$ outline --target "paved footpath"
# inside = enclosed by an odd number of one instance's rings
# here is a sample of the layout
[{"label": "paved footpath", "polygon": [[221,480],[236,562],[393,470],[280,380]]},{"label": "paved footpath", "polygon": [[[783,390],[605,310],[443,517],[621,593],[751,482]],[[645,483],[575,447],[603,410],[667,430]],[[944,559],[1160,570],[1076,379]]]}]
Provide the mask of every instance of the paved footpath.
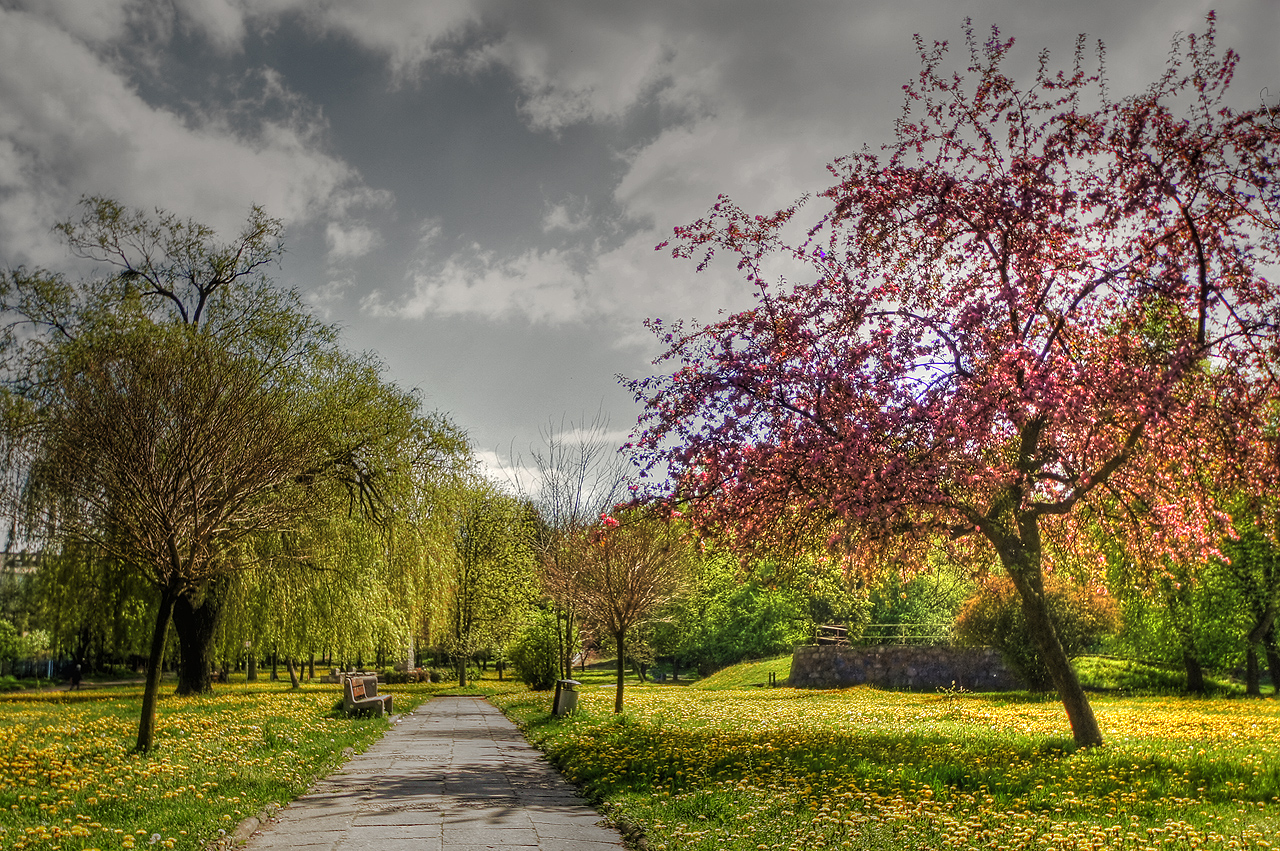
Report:
[{"label": "paved footpath", "polygon": [[590,807],[502,713],[482,698],[436,697],[403,717],[381,740],[285,808],[248,840],[246,851],[352,851],[371,848],[375,851],[466,851],[476,849],[563,851],[616,851],[625,847],[617,830],[603,825],[600,814]]}]

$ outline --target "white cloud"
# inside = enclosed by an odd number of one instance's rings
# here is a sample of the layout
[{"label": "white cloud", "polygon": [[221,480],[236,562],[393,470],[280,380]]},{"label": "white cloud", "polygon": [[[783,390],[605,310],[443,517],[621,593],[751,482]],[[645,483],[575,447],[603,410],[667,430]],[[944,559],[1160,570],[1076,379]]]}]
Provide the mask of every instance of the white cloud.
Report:
[{"label": "white cloud", "polygon": [[318,315],[327,321],[332,321],[346,301],[347,297],[353,286],[353,281],[348,278],[330,280],[321,287],[305,292],[306,301]]},{"label": "white cloud", "polygon": [[438,56],[443,45],[462,36],[478,19],[476,4],[470,0],[335,0],[319,2],[296,0],[299,10],[312,25],[324,31],[346,35],[365,48],[385,56],[392,71],[398,78],[406,79],[419,72],[424,64]]},{"label": "white cloud", "polygon": [[19,0],[17,6],[48,20],[78,39],[94,44],[101,44],[118,40],[127,34],[132,13],[138,11],[139,3],[135,0]]},{"label": "white cloud", "polygon": [[478,50],[469,58],[476,64],[492,63],[508,69],[519,82],[525,95],[520,109],[534,128],[555,130],[582,121],[613,120],[623,115],[647,92],[657,86],[670,71],[669,31],[658,21],[645,19],[643,4],[628,4],[625,12],[596,3],[561,3],[557,4],[507,4],[491,18],[502,22],[506,30],[504,36]]},{"label": "white cloud", "polygon": [[244,3],[233,0],[172,0],[180,15],[180,24],[188,29],[202,32],[212,45],[225,52],[238,52],[246,33],[246,11]]},{"label": "white cloud", "polygon": [[577,198],[569,198],[562,202],[548,206],[542,220],[542,232],[547,233],[558,231],[572,233],[582,232],[590,228],[593,223],[588,211],[585,199]]},{"label": "white cloud", "polygon": [[328,247],[328,258],[331,262],[355,259],[367,254],[381,243],[381,239],[376,231],[366,225],[360,224],[345,226],[337,222],[329,222],[326,228],[326,243]]},{"label": "white cloud", "polygon": [[334,208],[379,200],[364,188],[350,165],[316,148],[316,127],[298,118],[261,122],[251,136],[231,127],[227,117],[212,113],[191,121],[146,103],[112,66],[83,41],[34,14],[0,9],[0,165],[0,184],[8,187],[0,206],[0,246],[20,246],[21,256],[4,257],[4,262],[54,263],[64,255],[47,230],[53,221],[68,215],[78,196],[101,193],[140,207],[160,206],[183,215],[191,215],[226,234],[239,228],[250,205],[256,203],[289,222],[306,221]]},{"label": "white cloud", "polygon": [[638,325],[638,316],[676,317],[697,315],[705,319],[723,307],[734,309],[745,306],[747,291],[731,263],[717,264],[694,281],[692,265],[675,262],[667,253],[652,250],[656,241],[651,231],[641,231],[610,251],[599,248],[528,250],[507,259],[474,243],[440,261],[426,255],[411,276],[409,293],[402,297],[376,290],[364,299],[361,307],[372,315],[412,319],[428,316],[480,316],[498,321],[518,316],[537,323],[564,323],[627,318],[630,331],[616,342],[627,345],[648,339],[648,333]]},{"label": "white cloud", "polygon": [[536,467],[505,456],[494,450],[477,450],[474,454],[482,475],[508,492],[517,495],[528,494],[537,480],[538,472]]},{"label": "white cloud", "polygon": [[534,321],[561,322],[580,318],[593,310],[585,280],[572,270],[572,259],[567,253],[554,249],[543,251],[530,250],[513,259],[503,259],[475,244],[467,252],[450,257],[437,268],[412,275],[412,293],[398,303],[389,301],[377,290],[366,299],[364,309],[378,315],[393,315],[405,318],[419,318],[427,314],[448,315],[472,314],[495,318],[523,315]]}]

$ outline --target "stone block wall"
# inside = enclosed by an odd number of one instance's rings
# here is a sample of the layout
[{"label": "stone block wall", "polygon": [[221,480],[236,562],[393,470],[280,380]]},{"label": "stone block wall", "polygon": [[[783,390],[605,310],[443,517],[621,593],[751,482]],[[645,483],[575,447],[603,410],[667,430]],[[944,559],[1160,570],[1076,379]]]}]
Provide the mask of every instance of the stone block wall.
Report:
[{"label": "stone block wall", "polygon": [[956,685],[971,691],[1017,690],[1023,687],[995,648],[963,648],[928,646],[870,646],[817,645],[795,647],[788,685],[798,688],[828,689],[867,684],[882,688],[921,691],[931,691]]}]

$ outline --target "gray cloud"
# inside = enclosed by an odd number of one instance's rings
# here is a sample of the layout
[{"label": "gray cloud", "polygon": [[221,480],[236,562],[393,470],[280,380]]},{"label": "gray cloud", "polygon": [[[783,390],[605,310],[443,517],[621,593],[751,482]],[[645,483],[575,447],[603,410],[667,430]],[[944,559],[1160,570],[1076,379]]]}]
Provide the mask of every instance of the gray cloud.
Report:
[{"label": "gray cloud", "polygon": [[1063,3],[1058,0],[881,0],[866,2],[515,0],[16,0],[0,8],[0,262],[58,264],[66,258],[48,230],[83,194],[104,193],[139,206],[161,205],[231,232],[254,202],[289,221],[289,252],[280,277],[308,294],[321,314],[343,325],[353,345],[378,348],[402,384],[422,386],[430,403],[452,411],[486,449],[535,439],[539,424],[607,404],[623,428],[635,413],[612,373],[643,374],[657,349],[639,324],[644,316],[711,318],[747,298],[731,263],[700,275],[653,248],[674,226],[695,219],[724,191],[749,209],[768,211],[826,187],[831,158],[886,141],[901,105],[901,86],[918,70],[911,35],[959,42],[964,15],[984,34],[993,23],[1019,40],[1012,66],[1028,72],[1042,46],[1066,63],[1077,33],[1106,38],[1112,94],[1130,93],[1160,73],[1174,31],[1199,30],[1210,7],[1219,9],[1219,45],[1235,47],[1245,58],[1235,87],[1242,104],[1255,103],[1263,86],[1280,98],[1280,5],[1268,0],[1197,0]]}]

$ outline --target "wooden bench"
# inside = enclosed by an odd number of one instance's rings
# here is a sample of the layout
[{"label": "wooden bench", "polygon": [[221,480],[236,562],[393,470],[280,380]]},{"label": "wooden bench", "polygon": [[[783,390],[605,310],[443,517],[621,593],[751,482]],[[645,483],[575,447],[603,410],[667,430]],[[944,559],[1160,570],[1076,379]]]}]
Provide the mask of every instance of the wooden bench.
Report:
[{"label": "wooden bench", "polygon": [[377,695],[377,676],[347,676],[343,678],[343,697],[344,709],[349,715],[358,712],[370,711],[379,717],[392,712],[392,695]]}]

